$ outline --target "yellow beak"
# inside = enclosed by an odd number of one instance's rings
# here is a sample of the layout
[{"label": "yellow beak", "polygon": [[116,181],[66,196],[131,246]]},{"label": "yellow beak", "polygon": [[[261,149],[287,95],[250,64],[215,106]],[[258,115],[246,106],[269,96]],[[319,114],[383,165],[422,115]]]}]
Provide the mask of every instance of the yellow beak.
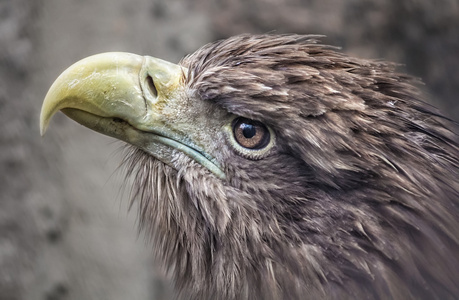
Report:
[{"label": "yellow beak", "polygon": [[100,54],[88,57],[76,63],[63,72],[52,85],[45,98],[40,117],[40,132],[44,134],[53,115],[60,110],[79,123],[98,132],[123,140],[140,148],[166,163],[171,164],[170,158],[173,149],[180,150],[203,165],[220,178],[226,177],[218,164],[201,146],[194,144],[184,132],[186,128],[174,128],[174,124],[166,124],[161,109],[166,105],[180,106],[180,99],[184,97],[184,83],[187,70],[180,66],[153,57],[117,52]]},{"label": "yellow beak", "polygon": [[[155,104],[166,100],[176,90],[185,71],[180,66],[155,58],[146,56],[144,57],[128,53],[113,52],[100,54],[88,57],[76,63],[63,72],[52,85],[45,98],[40,117],[40,131],[43,136],[53,115],[61,109],[69,109],[80,110],[101,117],[121,119],[136,127],[143,127],[148,120],[148,108],[154,108]],[[79,123],[87,120],[75,120]],[[88,124],[82,124],[89,127]]]}]

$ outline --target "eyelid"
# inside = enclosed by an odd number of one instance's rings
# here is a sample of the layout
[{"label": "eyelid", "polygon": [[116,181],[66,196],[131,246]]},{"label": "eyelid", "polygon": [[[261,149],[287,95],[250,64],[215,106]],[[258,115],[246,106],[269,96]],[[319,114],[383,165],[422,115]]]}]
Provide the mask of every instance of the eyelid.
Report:
[{"label": "eyelid", "polygon": [[[236,140],[233,133],[233,128],[238,118],[243,118],[239,116],[234,116],[231,121],[226,124],[223,128],[227,138],[227,140],[232,149],[239,155],[252,160],[258,160],[262,159],[268,155],[270,151],[274,146],[276,142],[276,137],[274,132],[271,127],[261,122],[267,129],[269,133],[269,139],[264,147],[259,149],[251,149],[242,147]],[[259,122],[259,121],[246,118],[248,120],[255,121]]]},{"label": "eyelid", "polygon": [[[237,143],[243,147],[249,149],[254,149],[258,150],[264,148],[270,140],[270,133],[266,126],[261,122],[248,119],[244,118],[236,118],[233,124],[233,134]],[[245,137],[244,128],[250,127],[254,127],[250,129],[255,129],[255,134],[250,138]]]}]

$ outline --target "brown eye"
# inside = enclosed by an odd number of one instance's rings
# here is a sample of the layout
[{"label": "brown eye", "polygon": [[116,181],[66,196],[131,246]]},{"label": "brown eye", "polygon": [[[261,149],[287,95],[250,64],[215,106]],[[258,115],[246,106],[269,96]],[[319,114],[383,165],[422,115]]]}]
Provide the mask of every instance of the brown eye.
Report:
[{"label": "brown eye", "polygon": [[234,137],[238,144],[245,148],[250,149],[261,149],[267,146],[269,142],[270,138],[270,133],[265,125],[258,121],[252,120],[245,118],[240,117],[235,119],[233,124],[233,131]]}]

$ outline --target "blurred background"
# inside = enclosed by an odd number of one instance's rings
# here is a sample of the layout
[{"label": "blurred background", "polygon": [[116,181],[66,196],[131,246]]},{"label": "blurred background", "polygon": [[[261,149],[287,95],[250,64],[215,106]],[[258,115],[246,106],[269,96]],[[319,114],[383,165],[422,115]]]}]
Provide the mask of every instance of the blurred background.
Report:
[{"label": "blurred background", "polygon": [[122,156],[122,143],[95,133],[57,113],[46,136],[40,137],[38,125],[40,107],[46,92],[56,77],[73,62],[92,54],[109,51],[125,51],[154,56],[174,62],[206,43],[240,33],[292,32],[325,34],[324,43],[340,46],[348,54],[366,58],[386,59],[404,64],[400,69],[423,79],[430,101],[457,122],[459,113],[459,0],[390,0],[214,0],[0,0],[0,300],[39,299],[47,300],[70,299],[151,299],[170,299],[173,291],[170,282],[157,267],[150,251],[151,246],[145,236],[137,231],[136,206],[128,213],[128,188],[123,193],[122,184],[125,180],[122,171],[117,170]]}]

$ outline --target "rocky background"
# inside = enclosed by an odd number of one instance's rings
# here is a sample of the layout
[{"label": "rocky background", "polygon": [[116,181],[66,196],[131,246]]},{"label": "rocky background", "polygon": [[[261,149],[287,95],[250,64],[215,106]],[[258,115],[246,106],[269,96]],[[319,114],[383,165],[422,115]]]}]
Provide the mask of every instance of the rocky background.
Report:
[{"label": "rocky background", "polygon": [[119,0],[0,0],[0,300],[30,299],[50,300],[67,299],[151,299],[169,299],[173,293],[169,280],[156,268],[147,238],[137,231],[136,208],[128,213],[128,191],[123,191],[121,184],[124,180],[123,172],[117,169],[121,160],[122,143],[87,130],[60,114],[56,115],[46,136],[40,138],[38,124],[40,107],[47,90],[55,78],[72,63],[91,54],[108,51],[124,51],[152,55],[176,62],[184,55],[213,40],[244,32],[259,33],[274,32],[317,33],[327,35],[323,42],[340,46],[349,54],[370,58],[381,58],[405,64],[401,68],[426,81],[425,91],[430,94],[431,102],[455,120],[459,120],[459,2],[455,0],[408,0],[404,1],[352,0]]}]

